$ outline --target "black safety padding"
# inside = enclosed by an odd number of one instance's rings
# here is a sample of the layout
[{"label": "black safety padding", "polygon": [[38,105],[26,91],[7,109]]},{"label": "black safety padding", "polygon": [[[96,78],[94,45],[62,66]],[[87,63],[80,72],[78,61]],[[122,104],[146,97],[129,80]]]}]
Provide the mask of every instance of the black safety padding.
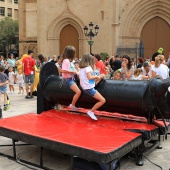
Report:
[{"label": "black safety padding", "polygon": [[42,69],[40,73],[40,82],[42,86],[43,86],[43,85],[46,80],[50,75],[54,75],[58,76],[59,75],[57,66],[52,62],[49,62],[45,64]]},{"label": "black safety padding", "polygon": [[[165,109],[169,109],[169,105],[167,97],[167,91],[170,84],[170,78],[166,80],[161,80],[156,78],[148,81],[136,81],[124,80],[126,81],[118,80],[102,80],[95,88],[103,95],[107,102],[98,110],[102,110],[112,112],[116,112],[124,114],[130,114],[143,117],[150,118],[155,114],[157,118],[161,118],[161,115],[166,115],[166,118],[170,117],[170,111]],[[42,88],[39,88],[43,95],[45,100],[41,103],[45,105],[46,110],[48,110],[47,102],[51,106],[52,106],[58,103],[64,105],[68,105],[71,103],[74,93],[68,86],[65,82],[63,78],[58,76],[55,66],[47,63],[46,67],[43,67],[42,71],[43,75],[40,76],[42,82],[41,84]],[[79,86],[82,92],[81,96],[76,104],[77,107],[91,108],[96,102],[96,100],[84,93],[81,87]],[[154,113],[157,107],[159,108],[161,113]],[[47,75],[45,74],[47,69]]]},{"label": "black safety padding", "polygon": [[[123,113],[128,114],[135,114],[133,115],[148,117],[147,112],[150,107],[151,104],[149,100],[149,83],[146,81],[119,81],[107,80],[103,80],[96,88],[106,99],[106,103],[98,110],[103,110],[107,111]],[[63,105],[69,105],[71,102],[74,95],[74,91],[70,90],[68,86],[61,77],[52,75],[52,76],[48,77],[44,84],[42,91],[43,91],[44,98],[49,102],[53,104],[59,103]],[[96,102],[96,100],[86,94],[85,94],[82,89],[82,94],[76,105],[79,107],[91,108]]]},{"label": "black safety padding", "polygon": [[163,113],[163,118],[167,118],[166,119],[170,118],[170,103],[168,102],[169,98],[168,92],[168,88],[170,85],[170,78],[164,80],[155,78],[150,81],[150,88],[151,96],[151,100],[155,109],[154,110],[154,114],[155,114],[157,118],[162,118],[161,116]]}]

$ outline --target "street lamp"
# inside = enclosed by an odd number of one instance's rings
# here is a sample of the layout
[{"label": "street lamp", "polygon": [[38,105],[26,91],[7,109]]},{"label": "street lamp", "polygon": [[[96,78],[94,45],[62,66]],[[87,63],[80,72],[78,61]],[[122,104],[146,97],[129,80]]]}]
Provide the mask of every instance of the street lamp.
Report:
[{"label": "street lamp", "polygon": [[97,24],[94,28],[95,29],[93,33],[93,28],[94,25],[91,21],[89,24],[89,30],[90,30],[88,33],[88,28],[86,25],[84,28],[84,35],[90,37],[90,40],[88,40],[88,44],[90,45],[90,54],[92,54],[92,46],[94,42],[93,40],[92,42],[92,38],[95,36],[97,36],[99,28],[99,27]]},{"label": "street lamp", "polygon": [[3,54],[4,58],[6,58],[5,55],[5,49],[6,39],[4,38],[2,39],[3,47]]}]

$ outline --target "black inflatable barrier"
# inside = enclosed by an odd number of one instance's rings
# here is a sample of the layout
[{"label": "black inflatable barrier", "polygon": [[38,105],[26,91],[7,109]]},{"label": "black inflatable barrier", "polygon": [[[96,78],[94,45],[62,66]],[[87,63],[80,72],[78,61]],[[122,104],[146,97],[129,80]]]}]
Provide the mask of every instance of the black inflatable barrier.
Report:
[{"label": "black inflatable barrier", "polygon": [[[95,87],[106,99],[106,103],[98,110],[102,110],[112,112],[116,112],[124,114],[132,114],[136,116],[140,116],[145,117],[149,120],[154,115],[158,118],[162,118],[162,116],[167,119],[170,118],[170,96],[168,92],[168,88],[170,85],[170,78],[166,80],[162,80],[154,78],[148,81],[133,81],[127,80],[123,81],[113,80],[103,80]],[[37,112],[40,113],[45,110],[48,110],[57,103],[64,105],[69,105],[73,97],[74,93],[65,83],[62,78],[63,77],[58,76],[58,71],[56,66],[52,63],[47,63],[43,68],[40,74],[40,82],[38,86],[39,93],[41,97],[40,98],[38,94],[38,103],[37,107],[40,107]],[[82,94],[77,103],[77,107],[91,108],[96,102],[94,99],[87,95],[82,90]],[[155,111],[157,107],[162,113]]]}]

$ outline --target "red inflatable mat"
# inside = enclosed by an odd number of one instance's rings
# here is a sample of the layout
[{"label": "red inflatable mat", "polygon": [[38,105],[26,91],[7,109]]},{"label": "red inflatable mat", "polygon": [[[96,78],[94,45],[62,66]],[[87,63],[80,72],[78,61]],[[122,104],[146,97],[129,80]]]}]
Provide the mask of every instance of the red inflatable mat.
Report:
[{"label": "red inflatable mat", "polygon": [[[99,116],[102,116],[115,118],[120,119],[133,121],[144,122],[145,122],[146,124],[147,120],[145,117],[141,117],[133,115],[129,113],[130,114],[123,114],[115,112],[99,111],[95,111],[95,114]],[[88,113],[87,112],[89,109],[82,108],[78,108],[78,112],[84,113]],[[63,107],[62,110],[69,111],[73,111],[67,107]]]},{"label": "red inflatable mat", "polygon": [[[133,132],[141,133],[142,135],[142,139],[144,140],[148,140],[152,138],[154,136],[159,133],[159,126],[155,124],[156,125],[145,123],[147,122],[146,118],[142,117],[138,117],[133,115],[126,115],[118,113],[114,113],[103,111],[96,111],[95,113],[98,117],[102,118],[97,122],[100,123],[104,121],[105,123],[107,120],[107,126],[112,127],[116,129],[120,129],[127,130]],[[85,114],[87,113],[88,109],[80,108],[79,107],[78,112]],[[69,108],[68,108],[63,108],[63,110],[72,112],[71,111]],[[104,124],[103,126],[105,126]]]},{"label": "red inflatable mat", "polygon": [[137,133],[129,132],[119,129],[115,129],[115,127],[107,126],[108,120],[104,123],[104,118],[98,121],[94,121],[85,115],[81,114],[82,115],[69,113],[62,111],[58,111],[52,110],[50,111],[44,112],[40,115],[34,114],[28,114],[9,118],[1,119],[0,122],[0,135],[11,138],[16,140],[21,141],[39,146],[49,149],[61,152],[66,154],[79,156],[81,158],[87,159],[98,162],[102,162],[107,163],[115,159],[123,156],[138,146],[142,143],[141,135]]}]

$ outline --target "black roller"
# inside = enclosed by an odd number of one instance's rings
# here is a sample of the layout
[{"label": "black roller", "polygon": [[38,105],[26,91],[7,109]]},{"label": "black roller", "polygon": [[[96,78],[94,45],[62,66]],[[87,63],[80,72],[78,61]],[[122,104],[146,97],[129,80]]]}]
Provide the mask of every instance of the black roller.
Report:
[{"label": "black roller", "polygon": [[[95,87],[104,97],[106,99],[106,103],[98,110],[102,110],[112,112],[118,112],[124,114],[131,114],[148,118],[156,114],[157,118],[161,118],[161,114],[152,113],[155,112],[155,108],[159,108],[163,115],[170,118],[170,110],[165,110],[170,107],[170,103],[168,102],[169,98],[169,93],[167,96],[167,90],[170,85],[170,79],[164,80],[157,79],[153,79],[149,81],[132,81],[124,80],[126,81],[107,80],[103,80]],[[50,74],[48,67],[51,67],[51,65],[46,64],[46,67],[43,68],[43,79],[44,79],[46,70],[48,71],[48,75],[46,78],[46,80],[43,80],[42,94],[43,94],[45,100],[52,106],[57,103],[64,105],[68,105],[71,103],[74,93],[65,83],[62,78],[54,74]],[[78,101],[76,105],[78,107],[90,108],[97,102],[92,98],[83,92],[83,90],[79,87],[82,91],[82,94]]]},{"label": "black roller", "polygon": [[40,75],[40,84],[43,86],[46,80],[50,75],[54,75],[58,76],[59,75],[58,70],[58,69],[54,63],[53,62],[49,62],[43,66],[43,68],[40,73],[41,77]]}]

